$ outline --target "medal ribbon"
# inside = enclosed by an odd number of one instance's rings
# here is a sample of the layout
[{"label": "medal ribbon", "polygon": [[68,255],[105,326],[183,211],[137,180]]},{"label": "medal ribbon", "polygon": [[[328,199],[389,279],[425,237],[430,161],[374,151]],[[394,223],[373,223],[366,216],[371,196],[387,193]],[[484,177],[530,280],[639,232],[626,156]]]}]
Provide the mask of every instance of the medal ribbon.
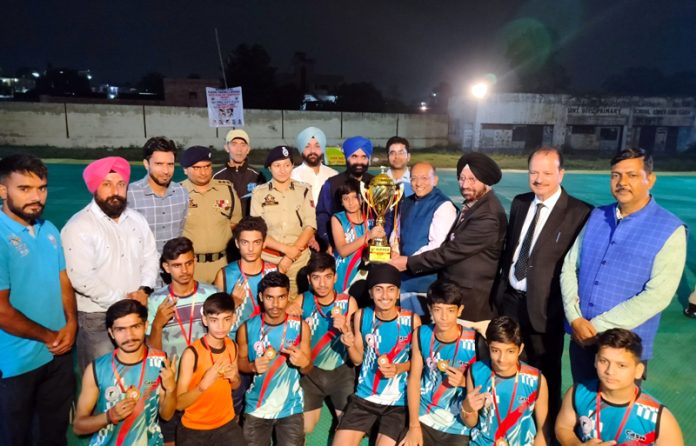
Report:
[{"label": "medal ribbon", "polygon": [[[431,403],[426,406],[426,413],[428,413],[437,405],[447,389],[452,388],[448,381],[443,378],[439,386],[433,395]],[[460,334],[457,340],[454,354],[450,363],[454,364],[457,356],[459,346],[463,339],[464,329],[460,325]],[[434,360],[433,349],[435,337],[435,333],[433,329],[430,345],[430,358],[433,364],[435,364]],[[461,370],[465,372],[471,364],[473,364],[476,360],[475,354],[464,366]],[[438,350],[438,352],[442,349],[442,345]]]},{"label": "medal ribbon", "polygon": [[[262,382],[256,407],[258,409],[262,404],[264,396],[273,376],[280,367],[286,362],[287,358],[281,351],[284,345],[289,316],[287,314],[286,316],[281,342],[281,346],[269,369],[266,373]],[[261,316],[261,337],[262,343],[264,336],[264,327],[263,316]],[[301,333],[301,325],[300,328],[300,337],[299,335],[291,345],[296,346],[300,343]]]},{"label": "medal ribbon", "polygon": [[[192,333],[192,327],[194,316],[195,303],[198,286],[198,282],[194,282],[194,289],[191,295],[191,307],[189,317],[189,331],[187,336],[182,320],[180,316],[176,304],[174,308],[175,312],[175,316],[179,325],[187,345],[189,347],[191,343]],[[172,289],[170,284],[169,289],[170,297],[172,301],[175,296]]]},{"label": "medal ribbon", "polygon": [[[620,424],[614,440],[618,444],[618,440],[624,428],[638,395],[639,390],[637,385],[634,390],[634,395],[630,403],[625,411],[623,418]],[[600,421],[601,407],[601,394],[598,390],[596,400],[596,430],[598,438],[601,439],[600,431],[601,425]]]},{"label": "medal ribbon", "polygon": [[[202,343],[203,343],[210,356],[211,364],[214,364],[214,359],[212,350],[209,345],[207,341],[207,337],[205,335],[202,339]],[[225,338],[223,346],[227,352],[230,363],[233,363],[234,361],[230,352],[230,349],[228,348],[231,344],[230,345],[231,339],[229,343],[227,338],[226,340]],[[234,357],[235,360],[237,356],[237,352],[235,350],[235,359]]]},{"label": "medal ribbon", "polygon": [[[410,332],[405,340],[398,340],[400,332],[400,324],[401,312],[399,309],[396,317],[397,325],[397,343],[386,355],[389,361],[392,362],[395,356],[403,350],[403,348],[411,342],[412,332]],[[373,311],[373,328],[371,332],[373,340],[373,345],[372,347],[376,356],[376,362],[380,356],[375,335],[379,327],[384,323],[381,320],[379,325],[375,326],[376,315]],[[383,376],[378,366],[375,375],[372,388],[372,393],[376,395],[379,383]]]},{"label": "medal ribbon", "polygon": [[[123,382],[122,384],[122,379],[118,371],[115,363],[115,359],[118,351],[118,349],[115,349],[112,356],[112,369],[118,385],[124,395],[126,392]],[[144,357],[142,363],[141,371],[137,388],[139,389],[141,388],[145,373],[146,362],[147,360],[148,350],[146,346],[144,352]]]},{"label": "medal ribbon", "polygon": [[[260,314],[260,307],[257,302],[255,298],[252,294],[251,287],[249,283],[248,278],[244,272],[242,268],[241,259],[238,263],[239,270],[242,277],[246,284],[247,294],[252,304],[253,308],[250,318]],[[263,277],[265,272],[266,266],[266,262],[262,262],[262,268],[259,274]]]},{"label": "medal ribbon", "polygon": [[519,376],[519,365],[515,377],[515,381],[507,413],[505,419],[501,421],[499,408],[497,404],[497,395],[495,385],[495,372],[492,372],[491,377],[492,389],[493,393],[492,398],[495,412],[498,423],[498,427],[495,433],[494,440],[497,441],[502,438],[504,438],[511,427],[516,424],[526,410],[530,406],[535,402],[538,395],[536,390],[530,394],[528,398],[513,411],[512,410],[515,398]]},{"label": "medal ribbon", "polygon": [[[327,343],[331,342],[338,334],[340,332],[332,326],[328,330],[319,340],[313,348],[311,354],[311,359],[313,363],[319,353]],[[344,294],[340,294],[335,296],[333,303],[335,307],[339,302],[347,301],[348,296]],[[317,310],[324,319],[328,319],[328,317],[321,311],[320,304],[314,295],[315,305],[315,309],[314,314]]]}]

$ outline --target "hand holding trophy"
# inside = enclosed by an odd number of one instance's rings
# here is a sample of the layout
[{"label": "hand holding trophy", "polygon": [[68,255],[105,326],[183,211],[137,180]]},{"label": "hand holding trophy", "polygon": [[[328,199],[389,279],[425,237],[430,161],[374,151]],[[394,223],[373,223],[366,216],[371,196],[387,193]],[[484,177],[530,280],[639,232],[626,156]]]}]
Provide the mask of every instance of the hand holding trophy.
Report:
[{"label": "hand holding trophy", "polygon": [[[385,222],[385,217],[390,209],[394,208],[403,195],[403,185],[396,185],[394,181],[386,174],[385,167],[381,166],[381,172],[372,179],[367,187],[362,183],[360,184],[362,197],[367,204],[374,212],[376,217],[375,222],[375,226],[384,226]],[[388,262],[391,257],[391,249],[386,237],[379,237],[371,240],[369,244],[369,261],[381,263]]]}]

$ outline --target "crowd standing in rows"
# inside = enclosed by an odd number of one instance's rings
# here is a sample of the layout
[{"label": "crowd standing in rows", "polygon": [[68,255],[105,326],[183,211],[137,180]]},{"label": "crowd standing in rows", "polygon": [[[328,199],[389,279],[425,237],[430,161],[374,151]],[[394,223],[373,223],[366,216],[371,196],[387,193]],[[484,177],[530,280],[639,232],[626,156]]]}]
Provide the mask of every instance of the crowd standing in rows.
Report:
[{"label": "crowd standing in rows", "polygon": [[[367,436],[379,446],[413,445],[683,444],[682,433],[672,413],[641,389],[662,312],[674,295],[685,264],[687,231],[683,222],[659,205],[649,192],[655,181],[651,157],[641,150],[625,149],[611,160],[611,191],[617,202],[596,208],[571,196],[561,185],[564,174],[562,152],[547,147],[534,150],[528,158],[530,191],[514,197],[508,218],[493,189],[504,175],[494,160],[482,153],[464,153],[455,169],[463,203],[460,211],[439,188],[436,167],[422,161],[409,168],[410,146],[406,138],[394,137],[387,141],[388,174],[405,195],[379,226],[360,194],[373,177],[368,170],[374,151],[371,141],[358,135],[342,142],[347,169],[340,173],[322,164],[327,136],[314,126],[296,136],[303,163],[294,168],[291,147],[277,146],[267,155],[268,180],[247,164],[252,141],[243,129],[230,130],[224,141],[229,163],[214,175],[211,149],[194,145],[177,156],[188,178],[180,184],[172,181],[177,159],[176,144],[164,137],[149,138],[142,149],[146,177],[130,183],[130,164],[118,156],[90,162],[82,176],[93,199],[67,222],[61,232],[41,216],[47,197],[48,171],[42,161],[25,153],[0,159],[0,350],[0,445],[64,445],[74,393],[73,344],[82,382],[71,428],[94,445],[302,445],[318,423],[325,402],[334,418],[333,445],[357,445]],[[573,386],[562,397],[561,372],[564,332],[569,333]],[[387,237],[393,250],[389,263],[368,262],[368,242]]]}]

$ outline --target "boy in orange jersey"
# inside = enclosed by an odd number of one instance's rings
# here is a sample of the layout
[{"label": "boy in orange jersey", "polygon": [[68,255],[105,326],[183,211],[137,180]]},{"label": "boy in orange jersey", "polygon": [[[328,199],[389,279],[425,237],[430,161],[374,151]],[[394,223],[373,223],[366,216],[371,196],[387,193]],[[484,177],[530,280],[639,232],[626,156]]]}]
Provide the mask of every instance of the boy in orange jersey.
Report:
[{"label": "boy in orange jersey", "polygon": [[177,410],[185,410],[181,422],[177,429],[176,441],[178,446],[211,445],[223,444],[230,445],[246,445],[241,429],[235,420],[235,414],[232,397],[232,390],[239,386],[240,380],[237,364],[237,345],[228,336],[235,317],[233,300],[225,293],[216,293],[207,298],[203,306],[202,321],[209,331],[206,335],[196,341],[186,349],[181,359],[177,389],[178,400]]}]

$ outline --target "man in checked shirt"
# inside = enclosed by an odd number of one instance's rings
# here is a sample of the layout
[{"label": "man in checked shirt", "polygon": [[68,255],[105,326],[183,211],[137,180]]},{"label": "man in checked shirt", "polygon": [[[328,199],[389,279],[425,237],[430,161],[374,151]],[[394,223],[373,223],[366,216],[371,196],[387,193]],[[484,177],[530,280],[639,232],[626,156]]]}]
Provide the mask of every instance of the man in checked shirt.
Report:
[{"label": "man in checked shirt", "polygon": [[188,208],[188,192],[177,182],[172,181],[175,170],[176,145],[173,141],[163,137],[151,137],[143,147],[143,164],[147,172],[145,177],[130,184],[128,188],[127,200],[128,206],[144,215],[155,237],[157,251],[161,254],[164,245],[167,241],[181,236],[183,231]]}]

